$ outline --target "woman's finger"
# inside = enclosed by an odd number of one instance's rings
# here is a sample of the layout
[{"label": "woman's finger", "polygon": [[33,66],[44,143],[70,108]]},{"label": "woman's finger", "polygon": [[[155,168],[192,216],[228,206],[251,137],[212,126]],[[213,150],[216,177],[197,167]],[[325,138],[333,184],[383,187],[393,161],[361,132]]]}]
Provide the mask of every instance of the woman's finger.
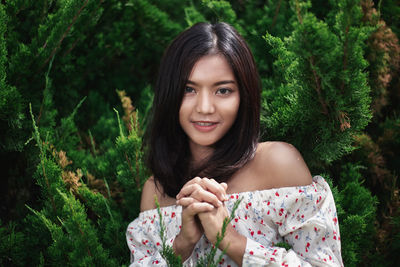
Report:
[{"label": "woman's finger", "polygon": [[177,201],[185,197],[190,197],[194,198],[198,201],[203,202],[207,202],[215,206],[215,207],[219,207],[223,204],[222,203],[213,193],[206,190],[200,185],[198,184],[192,184],[182,188],[182,189],[180,193],[180,197],[177,197]]},{"label": "woman's finger", "polygon": [[199,202],[198,201],[191,197],[183,197],[176,201],[176,205],[180,205],[184,207],[186,207],[190,205],[195,202]]},{"label": "woman's finger", "polygon": [[198,190],[198,189],[197,185],[201,186],[203,189],[212,193],[217,196],[217,198],[221,201],[225,201],[228,199],[226,195],[226,190],[227,186],[226,183],[221,184],[217,182],[213,179],[203,178],[196,177],[188,182],[183,186],[181,190],[176,197],[178,200],[182,197],[190,195],[193,191]]},{"label": "woman's finger", "polygon": [[214,194],[222,201],[228,200],[227,199],[226,195],[226,191],[227,185],[224,183],[226,186],[226,187],[220,183],[219,183],[213,179],[203,178],[201,182],[201,183],[206,189]]},{"label": "woman's finger", "polygon": [[193,216],[199,213],[206,212],[210,211],[214,209],[214,206],[208,203],[204,202],[195,202],[186,207],[186,211],[188,214],[189,215]]}]

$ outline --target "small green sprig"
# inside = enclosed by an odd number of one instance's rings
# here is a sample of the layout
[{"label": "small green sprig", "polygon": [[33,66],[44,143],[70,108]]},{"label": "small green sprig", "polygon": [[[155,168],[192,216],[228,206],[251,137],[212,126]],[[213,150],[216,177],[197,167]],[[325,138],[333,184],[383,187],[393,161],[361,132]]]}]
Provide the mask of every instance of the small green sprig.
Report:
[{"label": "small green sprig", "polygon": [[161,256],[164,258],[168,265],[169,266],[174,267],[178,267],[183,266],[182,263],[181,256],[175,254],[175,253],[172,247],[166,244],[166,237],[165,232],[166,228],[164,223],[162,214],[159,202],[157,196],[155,196],[155,201],[160,221],[160,234],[162,246]]},{"label": "small green sprig", "polygon": [[[217,239],[215,244],[212,248],[210,252],[206,257],[201,257],[197,263],[196,267],[201,267],[206,266],[208,267],[217,266],[222,259],[222,258],[226,253],[227,247],[223,250],[221,254],[217,260],[214,259],[219,246],[223,239],[225,235],[228,224],[232,221],[235,216],[235,213],[239,205],[243,198],[236,200],[232,209],[230,216],[224,219],[221,231],[217,233]],[[182,261],[180,256],[176,255],[172,247],[166,244],[166,237],[165,233],[166,229],[163,218],[160,206],[157,198],[155,195],[155,201],[160,220],[160,234],[162,245],[162,249],[161,254],[169,266],[177,267],[182,266]]]},{"label": "small green sprig", "polygon": [[222,259],[223,256],[225,255],[229,245],[224,249],[220,255],[217,260],[214,259],[219,246],[225,236],[227,225],[234,219],[235,215],[235,213],[239,205],[243,198],[239,198],[241,199],[236,200],[233,206],[230,216],[225,218],[222,225],[221,234],[219,231],[217,234],[217,239],[215,244],[207,255],[206,257],[200,257],[200,258],[196,266],[199,267],[207,266],[208,267],[216,267]]}]

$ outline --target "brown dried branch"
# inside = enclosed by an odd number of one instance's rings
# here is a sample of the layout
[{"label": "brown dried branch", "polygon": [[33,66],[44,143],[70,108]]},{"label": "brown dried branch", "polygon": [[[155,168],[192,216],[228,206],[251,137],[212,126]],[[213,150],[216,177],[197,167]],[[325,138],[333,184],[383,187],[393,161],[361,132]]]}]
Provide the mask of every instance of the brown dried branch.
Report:
[{"label": "brown dried branch", "polygon": [[[138,130],[137,127],[138,126],[137,119],[137,111],[136,113],[135,108],[132,104],[132,101],[130,97],[126,96],[126,92],[123,90],[119,91],[118,89],[117,92],[121,100],[123,109],[124,111],[124,115],[122,118],[125,123],[126,126],[129,131],[132,131],[133,129]],[[133,122],[133,125],[130,124]]]},{"label": "brown dried branch", "polygon": [[347,129],[351,128],[350,120],[348,116],[347,117],[347,113],[340,111],[339,110],[339,115],[340,127],[341,131],[343,131]]}]

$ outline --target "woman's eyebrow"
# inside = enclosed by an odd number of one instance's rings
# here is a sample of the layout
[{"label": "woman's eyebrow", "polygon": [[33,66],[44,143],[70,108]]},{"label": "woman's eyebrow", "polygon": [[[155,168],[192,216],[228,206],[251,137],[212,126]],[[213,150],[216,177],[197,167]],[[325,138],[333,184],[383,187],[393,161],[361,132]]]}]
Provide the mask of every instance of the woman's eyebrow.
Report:
[{"label": "woman's eyebrow", "polygon": [[[222,80],[224,81],[219,81],[215,83],[214,82],[214,86],[225,85],[223,84],[228,84],[233,83],[231,84],[235,84],[237,83],[233,80]],[[189,84],[197,86],[198,84],[196,82],[189,80],[188,79],[187,84]]]}]

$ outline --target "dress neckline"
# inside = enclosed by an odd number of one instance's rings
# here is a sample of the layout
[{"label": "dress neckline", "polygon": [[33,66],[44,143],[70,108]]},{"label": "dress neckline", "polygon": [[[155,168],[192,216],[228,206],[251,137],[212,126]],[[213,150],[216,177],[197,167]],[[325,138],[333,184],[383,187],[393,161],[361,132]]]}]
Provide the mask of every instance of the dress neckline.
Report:
[{"label": "dress neckline", "polygon": [[[271,192],[275,193],[276,191],[295,190],[304,189],[315,186],[315,184],[325,184],[327,183],[325,179],[321,176],[317,175],[312,177],[312,183],[307,185],[288,186],[284,187],[280,187],[264,189],[260,190],[246,191],[228,194],[227,195],[229,199],[230,200],[227,201],[236,200],[236,196],[241,196],[251,194],[268,194],[266,193]],[[175,205],[171,205],[167,206],[161,207],[162,210],[177,209],[181,209],[181,206]],[[155,209],[151,209],[143,211],[139,213],[139,217],[141,215],[143,216],[149,213],[157,212],[157,208],[153,208]],[[234,198],[230,197],[234,195]]]}]

